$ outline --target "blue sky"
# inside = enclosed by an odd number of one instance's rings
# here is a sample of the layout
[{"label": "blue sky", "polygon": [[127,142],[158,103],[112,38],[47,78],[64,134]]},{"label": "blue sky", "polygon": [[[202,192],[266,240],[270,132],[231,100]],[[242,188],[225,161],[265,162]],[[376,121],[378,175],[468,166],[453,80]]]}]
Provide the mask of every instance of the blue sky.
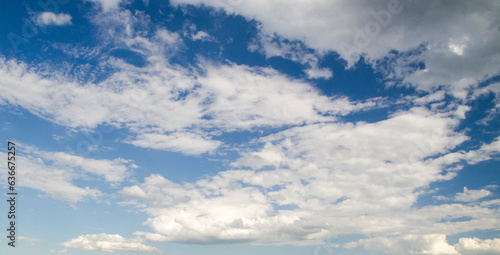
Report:
[{"label": "blue sky", "polygon": [[[377,1],[111,0],[50,0],[46,1],[4,1],[0,3],[0,131],[2,142],[16,141],[18,153],[17,248],[8,247],[5,235],[1,236],[3,254],[195,254],[500,254],[499,190],[500,35],[499,2],[382,0]],[[6,171],[1,171],[2,188],[7,194]],[[6,156],[0,159],[2,166],[7,166]],[[8,212],[5,201],[0,210]],[[1,225],[9,224],[5,215]],[[8,154],[4,145],[0,153]]]}]

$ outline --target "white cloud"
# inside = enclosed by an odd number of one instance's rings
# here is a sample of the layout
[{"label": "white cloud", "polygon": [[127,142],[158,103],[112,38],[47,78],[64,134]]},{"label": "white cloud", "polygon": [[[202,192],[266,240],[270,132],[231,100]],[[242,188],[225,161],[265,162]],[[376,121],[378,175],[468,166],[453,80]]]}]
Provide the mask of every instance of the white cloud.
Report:
[{"label": "white cloud", "polygon": [[500,151],[500,137],[499,135],[493,142],[481,145],[479,149],[474,151],[470,151],[466,153],[460,152],[452,155],[458,159],[462,159],[466,160],[470,164],[476,164],[480,162],[488,160],[493,159],[498,156],[498,155]]},{"label": "white cloud", "polygon": [[[229,13],[239,14],[250,20],[256,20],[261,23],[261,38],[258,42],[268,55],[279,55],[294,60],[294,54],[290,55],[290,47],[294,47],[296,40],[317,51],[319,55],[332,51],[339,53],[340,57],[348,61],[348,66],[352,66],[362,55],[378,69],[376,60],[382,60],[392,50],[404,53],[408,53],[425,44],[425,48],[416,60],[413,54],[403,54],[397,58],[410,59],[421,61],[425,64],[425,70],[397,73],[403,66],[394,66],[388,77],[398,76],[404,82],[414,83],[419,89],[430,90],[441,85],[449,85],[455,96],[465,97],[464,90],[484,79],[498,74],[500,63],[498,23],[497,14],[500,8],[499,1],[483,1],[479,3],[471,3],[467,1],[456,1],[451,4],[446,2],[432,2],[393,0],[383,2],[365,1],[335,1],[325,0],[312,2],[299,0],[293,1],[213,1],[189,0],[172,0],[171,4],[202,4],[222,9]],[[293,42],[288,44],[284,43],[269,45],[277,41],[285,39]],[[392,64],[402,64],[398,61],[391,61]],[[297,61],[304,63],[304,59],[298,58]],[[255,49],[260,47],[254,45],[250,48]]]},{"label": "white cloud", "polygon": [[143,244],[141,238],[127,239],[119,235],[115,235],[100,233],[102,234],[92,234],[82,235],[64,243],[62,245],[67,248],[71,248],[85,250],[93,251],[116,252],[129,252],[152,253],[156,253],[161,254],[162,252],[158,249],[154,247]]},{"label": "white cloud", "polygon": [[120,192],[121,195],[126,198],[137,199],[144,199],[146,198],[146,194],[139,186],[135,185],[134,186],[128,187],[124,187]]},{"label": "white cloud", "polygon": [[469,39],[466,35],[462,38],[457,40],[458,39],[453,39],[449,42],[448,46],[450,50],[451,51],[456,54],[460,56],[462,56],[467,46],[467,41],[468,43]]},{"label": "white cloud", "polygon": [[71,20],[72,18],[69,14],[65,14],[63,13],[57,14],[50,12],[43,12],[39,14],[38,14],[36,18],[36,23],[40,26],[48,26],[52,25],[57,26],[71,25],[72,24]]},{"label": "white cloud", "polygon": [[[101,81],[81,82],[51,69],[49,73],[15,60],[0,59],[0,103],[20,106],[41,117],[66,127],[87,129],[106,124],[127,128],[131,135],[126,141],[136,146],[197,154],[214,151],[223,144],[215,139],[220,133],[274,127],[288,127],[284,131],[253,141],[230,166],[236,170],[222,171],[213,176],[203,177],[197,182],[178,184],[157,175],[148,176],[143,183],[123,188],[119,193],[143,211],[150,216],[145,223],[154,233],[136,232],[147,240],[192,243],[317,244],[323,239],[351,233],[379,236],[380,247],[367,240],[363,243],[380,250],[390,249],[391,242],[402,242],[402,246],[424,254],[441,253],[453,254],[459,249],[447,244],[445,235],[498,228],[498,201],[491,200],[467,204],[449,204],[415,207],[417,200],[431,183],[453,179],[463,160],[471,164],[491,159],[500,149],[499,139],[474,151],[456,151],[456,147],[470,138],[456,130],[467,109],[456,105],[443,109],[440,105],[448,92],[432,90],[433,83],[426,84],[428,75],[418,82],[420,88],[435,91],[422,99],[412,100],[419,107],[397,111],[384,120],[374,122],[338,123],[340,116],[378,106],[383,99],[370,99],[364,102],[354,102],[345,97],[327,97],[303,80],[293,79],[272,69],[227,63],[222,64],[200,59],[193,67],[185,68],[170,64],[168,58],[184,46],[179,34],[162,29],[151,31],[145,28],[149,21],[143,14],[114,9],[118,1],[111,1],[106,15],[101,14],[92,21],[100,28],[101,38],[114,47],[131,51],[146,59],[142,67],[111,56],[98,63],[116,70]],[[288,38],[299,39],[319,51],[340,50],[335,42],[349,41],[357,35],[351,26],[363,25],[375,18],[366,7],[379,11],[385,7],[372,2],[360,9],[368,11],[366,17],[360,17],[358,3],[326,1],[321,4],[296,1],[256,1],[231,7],[233,11],[254,16],[263,23],[263,34],[275,31]],[[62,153],[41,153],[26,159],[28,186],[74,203],[89,197],[95,198],[102,194],[97,189],[76,187],[71,181],[82,176],[96,176],[110,182],[122,182],[133,165],[127,160],[93,160]],[[398,64],[424,59],[429,73],[439,76],[448,63],[467,57],[477,42],[473,39],[460,41],[439,35],[422,56],[400,60]],[[380,59],[391,49],[405,51],[426,41],[428,37],[417,32],[426,31],[427,27],[418,28],[414,42],[407,33],[407,23],[394,22],[396,33],[386,29],[362,50],[370,60]],[[135,250],[156,252],[155,248],[143,245],[141,238],[127,239],[117,236],[103,234],[81,236],[64,244],[81,249],[108,251]],[[263,45],[268,56],[283,56],[304,64],[310,78],[327,78],[332,75],[318,66],[318,56],[300,51],[300,44],[277,45]],[[459,78],[463,87],[477,75],[467,71],[455,75],[452,70],[437,82],[445,84]],[[418,7],[409,14],[409,18],[421,15],[439,20],[447,12],[438,2],[435,15],[413,2]],[[416,75],[399,66],[387,74],[403,79]],[[478,195],[465,190],[457,199],[477,199]],[[460,43],[459,53],[450,51],[449,42]],[[489,75],[496,65],[492,65],[480,75]],[[276,11],[279,6],[281,11],[271,19],[268,12]],[[352,63],[357,58],[340,52]],[[415,234],[391,239],[403,232]],[[435,57],[440,54],[446,55],[442,63]],[[61,167],[64,158],[73,160]],[[486,18],[477,17],[475,26]],[[80,170],[79,175],[68,167]],[[223,1],[214,1],[208,4],[219,4]],[[496,62],[494,57],[485,62]]]},{"label": "white cloud", "polygon": [[477,238],[460,238],[459,243],[454,246],[462,255],[491,255],[500,253],[500,238],[488,239],[484,240]]},{"label": "white cloud", "polygon": [[107,182],[121,182],[130,175],[130,170],[137,167],[132,163],[132,161],[119,158],[112,160],[108,160],[104,159],[98,160],[69,154],[62,152],[46,152],[42,154],[45,159],[52,160],[57,164],[74,168],[80,169],[94,175],[102,176]]},{"label": "white cloud", "polygon": [[[172,182],[158,175],[153,175],[145,179],[145,183],[140,185],[141,187],[132,187],[121,192],[125,196],[130,196],[131,194],[145,194],[145,199],[152,200],[158,206],[153,206],[147,209],[151,214],[157,216],[148,219],[146,224],[155,230],[156,234],[144,233],[137,233],[153,240],[193,243],[228,243],[246,242],[256,239],[260,239],[263,233],[255,228],[270,223],[266,216],[266,212],[272,208],[265,204],[265,197],[255,188],[244,188],[228,179],[218,178],[219,183],[209,182],[202,180],[197,184],[201,189],[183,186]],[[284,216],[277,221],[287,221]],[[134,195],[134,198],[141,197]]]},{"label": "white cloud", "polygon": [[19,172],[19,178],[24,181],[19,183],[19,186],[26,187],[42,191],[54,199],[64,200],[73,205],[87,198],[91,198],[96,199],[103,194],[102,192],[95,188],[85,187],[82,188],[77,186],[72,183],[73,179],[77,178],[77,174],[67,169],[61,168],[55,166],[45,165],[41,158],[27,156],[29,157],[20,157],[20,159],[24,164],[24,171]]},{"label": "white cloud", "polygon": [[464,187],[464,192],[462,193],[457,193],[455,197],[456,202],[457,201],[464,202],[471,202],[479,200],[492,194],[489,190],[484,189],[478,190],[470,190],[466,188],[468,187]]},{"label": "white cloud", "polygon": [[365,250],[376,251],[380,251],[389,254],[419,254],[442,255],[460,255],[453,246],[446,241],[446,235],[436,234],[431,234],[427,235],[410,235],[394,237],[378,237],[367,239],[363,239],[353,243],[349,243],[344,246],[347,248],[353,248],[357,246],[363,246]]},{"label": "white cloud", "polygon": [[[263,147],[242,152],[241,158],[231,164],[234,168],[249,167],[253,170],[227,170],[192,183],[177,184],[158,175],[147,177],[142,184],[124,188],[121,193],[124,198],[136,201],[135,205],[150,216],[146,223],[154,233],[136,233],[152,241],[199,243],[230,243],[247,242],[257,244],[267,243],[284,244],[316,244],[322,239],[353,233],[391,236],[403,232],[426,236],[405,239],[406,243],[423,247],[419,251],[425,254],[434,254],[439,251],[454,254],[454,248],[445,243],[444,235],[490,228],[497,225],[496,203],[486,203],[479,205],[448,204],[413,208],[420,194],[430,183],[453,178],[456,173],[443,171],[456,164],[470,151],[457,158],[452,150],[467,139],[465,135],[453,131],[459,123],[453,111],[437,113],[418,107],[408,111],[398,112],[386,120],[373,123],[344,124],[340,123],[319,123],[290,128],[282,132],[259,139]],[[485,156],[476,159],[488,160]],[[442,233],[434,238],[433,233]],[[455,159],[447,159],[448,154]],[[480,148],[476,153],[482,153]]]},{"label": "white cloud", "polygon": [[66,201],[73,206],[77,203],[89,198],[97,199],[103,195],[99,189],[87,186],[85,187],[80,187],[74,184],[74,180],[82,178],[89,178],[97,176],[102,177],[106,182],[115,183],[122,181],[130,175],[130,170],[136,167],[131,161],[118,158],[113,160],[100,159],[100,160],[71,155],[64,152],[51,152],[43,151],[27,145],[23,145],[23,156],[18,156],[18,160],[23,163],[23,171],[18,172],[19,178],[23,180],[17,184],[21,187],[25,187],[38,190],[43,192],[52,198]]}]

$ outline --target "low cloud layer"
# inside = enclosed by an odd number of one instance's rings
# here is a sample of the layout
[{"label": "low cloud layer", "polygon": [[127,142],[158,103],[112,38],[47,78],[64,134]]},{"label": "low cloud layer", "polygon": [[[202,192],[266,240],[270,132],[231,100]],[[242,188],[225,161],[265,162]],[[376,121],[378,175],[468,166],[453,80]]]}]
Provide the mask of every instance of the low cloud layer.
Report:
[{"label": "low cloud layer", "polygon": [[107,234],[101,233],[103,234],[94,234],[82,235],[78,237],[66,242],[62,244],[64,247],[84,250],[91,251],[116,252],[129,252],[148,253],[152,253],[161,254],[162,252],[158,249],[154,247],[143,244],[140,239],[135,238],[133,239],[128,239],[124,238],[119,235],[115,235]]}]

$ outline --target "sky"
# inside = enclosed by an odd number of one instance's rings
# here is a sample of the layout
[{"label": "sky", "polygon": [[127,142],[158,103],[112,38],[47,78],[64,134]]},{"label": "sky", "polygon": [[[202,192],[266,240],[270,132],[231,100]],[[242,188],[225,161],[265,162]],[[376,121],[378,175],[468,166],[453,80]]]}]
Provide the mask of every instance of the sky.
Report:
[{"label": "sky", "polygon": [[316,255],[365,254],[500,254],[500,246],[500,5],[500,1],[324,0],[62,0],[20,1],[0,1],[0,140],[1,187],[4,198],[0,205],[1,229],[8,228],[7,142],[16,143],[16,247],[9,247],[6,229],[1,233],[0,254],[167,254],[178,255],[207,254],[267,254]]}]

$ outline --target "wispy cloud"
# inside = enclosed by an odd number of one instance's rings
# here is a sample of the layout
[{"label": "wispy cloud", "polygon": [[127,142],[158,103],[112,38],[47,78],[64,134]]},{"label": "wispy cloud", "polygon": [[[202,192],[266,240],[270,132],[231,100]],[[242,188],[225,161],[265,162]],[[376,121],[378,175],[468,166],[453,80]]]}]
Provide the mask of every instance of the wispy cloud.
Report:
[{"label": "wispy cloud", "polygon": [[140,238],[126,239],[119,235],[106,234],[103,233],[99,234],[94,234],[82,235],[69,241],[63,243],[62,245],[67,248],[79,249],[84,250],[92,251],[115,252],[129,252],[150,253],[161,254],[162,252],[158,249],[154,247],[144,244]]},{"label": "wispy cloud", "polygon": [[500,239],[496,238],[492,239],[466,238],[460,238],[457,244],[449,244],[445,235],[433,234],[428,235],[407,235],[395,237],[378,237],[362,240],[344,245],[347,248],[353,248],[357,246],[363,246],[366,250],[379,251],[390,254],[402,254],[410,252],[417,254],[463,255],[476,254],[495,254],[500,252]]},{"label": "wispy cloud", "polygon": [[[183,43],[178,34],[160,28],[147,36],[136,30],[150,22],[140,15],[136,17],[128,11],[115,11],[106,16],[97,15],[95,22],[110,29],[102,29],[102,38],[119,47],[124,47],[143,56],[147,61],[145,67],[138,67],[112,56],[101,64],[108,65],[116,71],[98,83],[88,83],[83,86],[75,79],[53,69],[48,73],[15,60],[0,59],[0,72],[5,78],[0,84],[1,97],[8,103],[21,106],[39,116],[64,126],[75,128],[93,128],[100,124],[121,125],[137,135],[126,141],[137,146],[182,152],[189,154],[199,154],[214,151],[222,142],[212,140],[209,130],[215,128],[224,132],[252,130],[262,127],[276,127],[306,123],[335,121],[338,116],[376,106],[376,99],[365,102],[351,102],[347,97],[329,97],[322,95],[312,84],[286,76],[271,68],[253,67],[231,63],[224,64],[201,60],[196,63],[197,69],[173,65],[167,60]],[[154,143],[152,137],[158,138]],[[197,143],[197,148],[192,147]]]}]

